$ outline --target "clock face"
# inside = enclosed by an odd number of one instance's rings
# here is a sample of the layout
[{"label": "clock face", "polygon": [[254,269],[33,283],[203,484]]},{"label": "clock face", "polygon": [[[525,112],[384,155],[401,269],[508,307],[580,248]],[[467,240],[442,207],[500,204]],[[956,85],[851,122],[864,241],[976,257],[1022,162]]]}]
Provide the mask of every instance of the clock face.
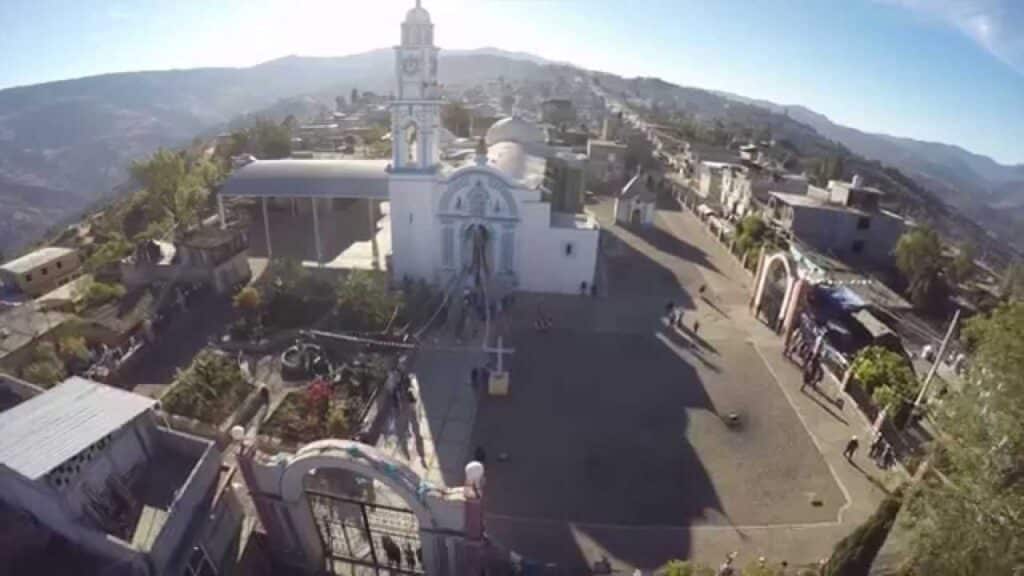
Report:
[{"label": "clock face", "polygon": [[416,73],[419,69],[419,59],[414,56],[407,56],[403,61],[403,70],[406,75],[411,75]]}]

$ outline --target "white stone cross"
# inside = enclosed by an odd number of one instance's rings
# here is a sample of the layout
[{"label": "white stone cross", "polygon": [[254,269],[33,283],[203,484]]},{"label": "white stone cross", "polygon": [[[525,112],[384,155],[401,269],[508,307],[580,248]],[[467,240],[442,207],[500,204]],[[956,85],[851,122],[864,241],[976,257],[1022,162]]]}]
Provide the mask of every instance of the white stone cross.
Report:
[{"label": "white stone cross", "polygon": [[504,354],[508,353],[510,354],[515,352],[514,349],[503,347],[503,337],[498,336],[497,347],[484,347],[484,352],[492,352],[497,354],[497,372],[503,372],[503,358]]}]

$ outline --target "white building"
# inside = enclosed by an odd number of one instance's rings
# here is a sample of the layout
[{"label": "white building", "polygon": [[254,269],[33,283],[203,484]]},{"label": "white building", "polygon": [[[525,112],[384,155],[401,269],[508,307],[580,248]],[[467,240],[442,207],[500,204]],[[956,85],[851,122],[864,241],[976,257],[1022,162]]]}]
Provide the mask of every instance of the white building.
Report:
[{"label": "white building", "polygon": [[618,223],[631,225],[636,227],[653,225],[655,213],[656,195],[653,190],[653,181],[652,176],[638,173],[629,181],[615,200],[614,207],[615,218]]},{"label": "white building", "polygon": [[551,194],[544,186],[547,159],[556,157],[561,151],[546,144],[544,132],[535,124],[518,117],[501,119],[487,130],[485,144],[471,161],[460,165],[442,163],[441,97],[437,82],[438,48],[433,45],[433,27],[428,12],[418,5],[407,13],[395,59],[396,97],[391,104],[392,157],[390,163],[362,160],[258,161],[239,169],[225,185],[221,195],[263,198],[268,254],[273,234],[293,234],[297,231],[271,231],[265,210],[268,198],[311,198],[318,262],[323,263],[317,205],[335,198],[362,198],[389,201],[390,222],[380,228],[390,228],[390,269],[395,280],[420,278],[441,286],[473,283],[495,293],[515,289],[540,292],[577,293],[582,282],[593,283],[599,232],[595,219],[582,213],[556,213],[545,197]]}]

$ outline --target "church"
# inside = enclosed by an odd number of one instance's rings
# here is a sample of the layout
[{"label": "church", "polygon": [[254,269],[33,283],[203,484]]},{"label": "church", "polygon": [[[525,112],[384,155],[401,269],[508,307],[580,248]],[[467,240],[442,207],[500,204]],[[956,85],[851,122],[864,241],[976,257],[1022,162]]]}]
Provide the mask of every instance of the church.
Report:
[{"label": "church", "polygon": [[325,266],[322,231],[327,225],[321,215],[336,199],[357,198],[381,201],[385,209],[374,229],[390,233],[390,238],[372,244],[374,255],[384,245],[381,263],[388,268],[394,281],[417,278],[442,287],[477,286],[495,294],[516,290],[572,294],[588,289],[594,283],[600,232],[595,218],[582,212],[554,212],[545,183],[549,163],[572,155],[568,150],[547,144],[543,129],[518,115],[502,119],[490,127],[473,157],[459,163],[443,162],[442,95],[438,80],[438,49],[434,44],[434,27],[428,12],[416,2],[401,25],[401,44],[395,47],[395,96],[391,103],[391,160],[257,160],[235,171],[221,190],[221,196],[262,198],[268,257],[273,253],[271,237],[277,242],[285,234],[309,234],[308,229],[277,230],[271,227],[266,208],[283,202],[310,207],[317,260],[313,265]]}]

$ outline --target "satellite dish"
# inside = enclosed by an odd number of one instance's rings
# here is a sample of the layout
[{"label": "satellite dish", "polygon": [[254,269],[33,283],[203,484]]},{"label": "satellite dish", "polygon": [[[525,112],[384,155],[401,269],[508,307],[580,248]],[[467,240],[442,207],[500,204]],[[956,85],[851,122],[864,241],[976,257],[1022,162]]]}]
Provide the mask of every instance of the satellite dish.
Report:
[{"label": "satellite dish", "polygon": [[245,428],[240,425],[234,425],[230,430],[230,434],[232,439],[236,441],[241,441],[245,436]]}]

